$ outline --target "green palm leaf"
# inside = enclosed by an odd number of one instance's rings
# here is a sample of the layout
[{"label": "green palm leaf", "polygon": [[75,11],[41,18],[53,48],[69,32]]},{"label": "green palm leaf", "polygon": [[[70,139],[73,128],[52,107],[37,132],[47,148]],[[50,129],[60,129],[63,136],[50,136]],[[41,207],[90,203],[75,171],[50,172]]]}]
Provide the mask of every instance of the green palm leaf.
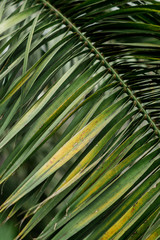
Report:
[{"label": "green palm leaf", "polygon": [[7,1],[3,0],[0,4],[0,87],[0,143],[1,155],[0,180],[1,186],[5,183],[0,210],[4,214],[1,221],[6,221],[21,213],[21,227],[16,239],[30,238],[31,234],[38,239],[71,239],[159,239],[159,200],[160,126],[160,93],[159,70],[160,4],[156,1],[126,1],[87,0],[77,1],[73,0],[53,1],[40,0],[36,1]]}]

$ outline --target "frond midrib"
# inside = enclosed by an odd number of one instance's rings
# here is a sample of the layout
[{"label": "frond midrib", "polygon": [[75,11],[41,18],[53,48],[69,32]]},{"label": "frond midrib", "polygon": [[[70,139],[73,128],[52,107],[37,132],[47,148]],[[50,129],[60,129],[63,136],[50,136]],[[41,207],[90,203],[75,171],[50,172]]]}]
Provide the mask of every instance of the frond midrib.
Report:
[{"label": "frond midrib", "polygon": [[128,95],[133,102],[135,107],[137,107],[138,108],[140,113],[143,114],[145,120],[149,122],[150,128],[152,128],[154,132],[154,133],[160,137],[160,130],[156,125],[155,123],[151,118],[144,107],[132,91],[113,67],[108,62],[103,55],[93,44],[76,26],[75,24],[74,24],[57,9],[47,1],[45,0],[39,0],[46,6],[44,7],[49,7],[52,12],[55,12],[56,16],[61,18],[63,23],[64,24],[72,31],[77,33],[77,35],[79,35],[80,40],[84,42],[86,47],[88,47],[91,51],[92,53],[96,55],[97,59],[101,60],[103,66],[104,66],[114,75],[115,81],[116,79],[119,83],[125,94],[126,93]]}]

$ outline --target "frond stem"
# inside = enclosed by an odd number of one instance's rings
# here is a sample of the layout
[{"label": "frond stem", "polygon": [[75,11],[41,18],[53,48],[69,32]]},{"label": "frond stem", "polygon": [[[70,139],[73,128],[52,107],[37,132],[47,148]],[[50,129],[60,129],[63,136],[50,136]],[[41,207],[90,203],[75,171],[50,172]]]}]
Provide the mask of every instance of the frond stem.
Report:
[{"label": "frond stem", "polygon": [[79,36],[81,41],[83,41],[87,47],[91,49],[94,54],[95,52],[96,57],[101,60],[103,65],[111,71],[114,76],[116,80],[120,82],[121,87],[123,87],[125,93],[127,93],[130,97],[134,104],[144,116],[144,119],[147,120],[150,125],[150,127],[154,130],[155,134],[159,136],[160,138],[160,131],[159,129],[149,115],[141,103],[134,94],[131,90],[119,75],[112,67],[107,61],[104,57],[100,52],[86,36],[67,18],[57,9],[47,1],[45,0],[39,0],[43,2],[43,4],[51,9],[51,11],[54,11],[57,17],[59,16],[63,21],[63,23],[67,25],[71,31],[76,32]]}]

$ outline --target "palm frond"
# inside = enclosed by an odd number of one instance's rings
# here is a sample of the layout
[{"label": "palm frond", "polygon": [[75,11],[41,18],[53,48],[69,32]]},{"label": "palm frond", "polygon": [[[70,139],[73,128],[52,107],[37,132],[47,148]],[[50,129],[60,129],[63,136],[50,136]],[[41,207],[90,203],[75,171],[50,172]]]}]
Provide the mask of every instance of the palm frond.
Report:
[{"label": "palm frond", "polygon": [[2,0],[0,11],[0,41],[0,97],[0,131],[1,139],[0,144],[1,154],[0,183],[11,186],[9,192],[4,195],[0,211],[6,213],[6,221],[24,210],[21,220],[22,227],[16,239],[30,238],[30,232],[38,239],[70,240],[75,239],[158,239],[159,233],[159,191],[160,115],[159,47],[160,29],[160,4],[156,1],[124,1],[87,0],[77,1],[73,0],[53,1],[40,0],[36,1],[8,1]]}]

